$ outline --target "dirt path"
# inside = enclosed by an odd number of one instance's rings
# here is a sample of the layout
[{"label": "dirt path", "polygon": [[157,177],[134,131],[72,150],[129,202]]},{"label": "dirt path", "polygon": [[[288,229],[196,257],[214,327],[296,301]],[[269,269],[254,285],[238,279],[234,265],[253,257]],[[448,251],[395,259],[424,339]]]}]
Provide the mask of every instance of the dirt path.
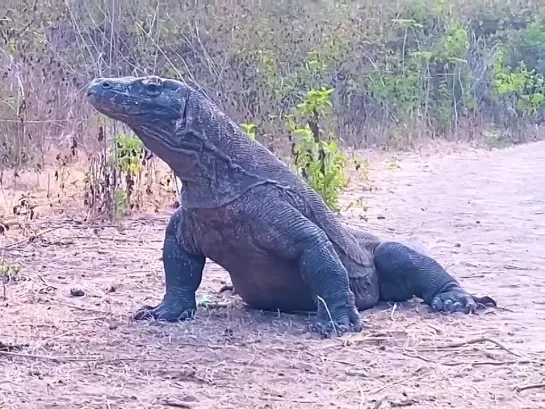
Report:
[{"label": "dirt path", "polygon": [[[383,305],[365,313],[366,331],[331,340],[320,340],[306,330],[307,318],[247,311],[236,297],[216,293],[229,276],[215,265],[209,263],[199,295],[201,301],[218,300],[228,304],[224,309],[200,309],[197,322],[174,325],[152,325],[129,322],[130,313],[143,303],[155,303],[163,294],[163,272],[159,258],[167,215],[133,218],[122,232],[106,227],[94,232],[59,219],[52,222],[56,226],[31,244],[12,247],[3,257],[23,269],[14,277],[22,281],[4,285],[6,300],[0,304],[0,342],[20,345],[14,356],[0,356],[0,395],[7,408],[356,408],[543,408],[545,400],[545,387],[516,391],[521,387],[545,382],[545,288],[543,282],[545,235],[545,142],[495,152],[474,151],[438,156],[404,155],[395,165],[387,158],[373,160],[369,173],[374,191],[364,191],[364,183],[356,179],[343,198],[344,218],[383,235],[419,237],[433,253],[470,291],[493,296],[503,308],[475,316],[431,314],[417,302],[401,306]],[[87,295],[77,298],[69,296],[74,282],[80,282]]]}]

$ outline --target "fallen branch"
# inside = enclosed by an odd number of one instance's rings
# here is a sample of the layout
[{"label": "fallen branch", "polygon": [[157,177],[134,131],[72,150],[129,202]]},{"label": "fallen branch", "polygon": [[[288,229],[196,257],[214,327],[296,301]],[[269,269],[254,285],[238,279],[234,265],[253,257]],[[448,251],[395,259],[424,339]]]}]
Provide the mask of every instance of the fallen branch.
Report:
[{"label": "fallen branch", "polygon": [[83,311],[98,313],[106,316],[110,314],[108,312],[96,309],[80,306],[51,299],[47,301],[49,301],[56,304]]},{"label": "fallen branch", "polygon": [[502,361],[484,361],[462,362],[445,362],[441,363],[442,365],[449,366],[470,365],[474,367],[477,366],[487,366],[485,365],[496,366],[513,365],[534,364],[539,362],[539,361],[527,359],[520,359],[522,360]]},{"label": "fallen branch", "polygon": [[191,409],[194,407],[193,405],[189,403],[176,401],[170,400],[166,400],[164,403],[166,406],[180,408],[187,409]]},{"label": "fallen branch", "polygon": [[21,240],[14,243],[12,243],[2,247],[0,247],[0,251],[6,251],[14,247],[16,247],[23,244],[27,244],[48,233],[56,230],[59,228],[49,228],[24,239]]},{"label": "fallen branch", "polygon": [[[0,247],[0,251],[6,251],[14,247],[17,247],[21,245],[26,244],[33,242],[37,239],[48,233],[58,230],[63,229],[97,229],[111,227],[117,227],[116,225],[110,224],[104,224],[95,226],[91,225],[60,225],[45,229],[42,231],[32,235],[26,238],[2,247]],[[105,238],[97,236],[99,239],[104,240]],[[117,240],[128,240],[126,239],[120,238]]]},{"label": "fallen branch", "polygon": [[543,381],[542,383],[530,384],[522,386],[517,386],[515,387],[515,391],[520,392],[525,390],[536,389],[545,388],[545,384]]},{"label": "fallen branch", "polygon": [[498,341],[490,338],[484,337],[472,339],[455,343],[448,344],[444,345],[438,345],[437,348],[444,348],[446,349],[451,348],[455,348],[463,346],[468,345],[487,342],[493,343],[501,349],[512,355],[519,357],[523,357],[524,356],[508,348]]},{"label": "fallen branch", "polygon": [[403,355],[412,358],[418,359],[423,361],[429,363],[447,366],[458,366],[462,365],[481,366],[489,365],[494,366],[513,365],[522,364],[530,364],[539,363],[539,361],[534,359],[523,359],[507,361],[475,361],[469,362],[465,361],[459,362],[443,362],[437,361],[418,355],[409,354],[408,352],[403,352]]},{"label": "fallen branch", "polygon": [[163,359],[143,358],[134,357],[116,358],[109,359],[102,357],[88,357],[66,356],[43,355],[12,352],[4,351],[0,351],[0,355],[21,358],[40,360],[44,361],[65,362],[100,362],[104,363],[125,362],[129,361],[138,362],[158,362],[167,363],[171,361]]},{"label": "fallen branch", "polygon": [[268,394],[267,396],[263,397],[263,400],[268,400],[282,402],[296,403],[305,404],[316,404],[319,402],[311,400],[293,399],[284,398],[279,396],[275,396]]}]

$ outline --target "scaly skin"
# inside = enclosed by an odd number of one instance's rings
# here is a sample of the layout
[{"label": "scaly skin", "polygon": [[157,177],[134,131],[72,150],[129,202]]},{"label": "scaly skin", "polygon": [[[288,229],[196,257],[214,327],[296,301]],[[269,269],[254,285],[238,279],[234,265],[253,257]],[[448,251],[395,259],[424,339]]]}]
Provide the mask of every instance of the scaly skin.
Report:
[{"label": "scaly skin", "polygon": [[195,293],[200,284],[206,259],[211,259],[227,270],[238,293],[247,304],[257,309],[289,311],[318,311],[317,318],[311,328],[324,335],[363,330],[359,311],[373,307],[379,301],[404,301],[416,296],[422,298],[434,311],[475,313],[478,303],[496,304],[490,297],[478,298],[470,295],[434,260],[423,250],[397,242],[386,241],[356,228],[344,225],[327,207],[321,197],[259,142],[252,140],[228,117],[196,90],[178,81],[150,76],[95,79],[88,88],[88,100],[98,111],[111,118],[126,123],[143,142],[145,146],[168,164],[182,182],[181,206],[172,216],[165,233],[163,259],[166,281],[166,291],[162,302],[154,307],[145,306],[136,312],[134,319],[184,320],[194,317],[196,310]]}]

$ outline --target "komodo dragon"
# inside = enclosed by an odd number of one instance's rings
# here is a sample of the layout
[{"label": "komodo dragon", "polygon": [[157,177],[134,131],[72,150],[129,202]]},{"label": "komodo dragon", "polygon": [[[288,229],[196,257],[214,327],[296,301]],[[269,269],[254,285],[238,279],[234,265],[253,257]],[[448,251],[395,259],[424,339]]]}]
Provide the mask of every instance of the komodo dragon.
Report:
[{"label": "komodo dragon", "polygon": [[198,91],[179,81],[152,76],[145,77],[97,78],[88,87],[88,99],[97,111],[130,127],[149,149],[169,165],[182,182],[181,205],[173,214],[166,228],[163,250],[166,290],[162,302],[155,307],[143,306],[134,315],[134,320],[151,319],[175,321],[193,318],[196,311],[196,296],[207,257],[226,269],[238,294],[250,308],[289,312],[318,311],[310,329],[326,336],[335,333],[339,335],[349,330],[359,333],[362,329],[359,311],[371,308],[380,301],[401,302],[418,296],[435,311],[475,313],[477,305],[496,304],[492,298],[472,296],[432,258],[399,242],[381,240],[377,236],[343,224],[328,208],[320,196],[263,145],[253,140],[223,112]]}]

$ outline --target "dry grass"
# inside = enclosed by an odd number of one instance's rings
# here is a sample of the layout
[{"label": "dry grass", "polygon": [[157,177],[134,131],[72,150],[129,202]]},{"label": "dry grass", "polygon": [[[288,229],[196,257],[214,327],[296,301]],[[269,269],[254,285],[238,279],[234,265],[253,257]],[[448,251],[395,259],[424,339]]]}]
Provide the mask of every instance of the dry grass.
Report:
[{"label": "dry grass", "polygon": [[[377,145],[404,148],[434,137],[489,141],[496,144],[532,139],[537,132],[533,126],[543,121],[542,114],[518,109],[518,96],[522,89],[499,98],[494,92],[492,63],[502,43],[508,60],[525,62],[528,69],[544,74],[538,62],[543,45],[531,31],[513,32],[513,27],[521,27],[533,20],[539,21],[542,5],[539,1],[512,0],[506,3],[489,0],[458,0],[446,3],[438,0],[363,0],[348,2],[309,2],[305,0],[275,1],[247,0],[243,2],[216,0],[213,7],[204,9],[196,2],[133,0],[48,0],[7,0],[0,21],[0,163],[12,166],[36,166],[50,149],[66,149],[74,145],[88,152],[96,152],[100,147],[98,128],[103,125],[118,135],[126,126],[105,124],[85,98],[86,87],[94,77],[154,74],[184,80],[206,94],[237,123],[252,122],[257,126],[258,139],[281,154],[289,154],[287,116],[306,92],[333,85],[333,114],[321,119],[322,129],[343,139],[350,146],[361,147]],[[470,41],[468,53],[462,52],[465,42],[450,35],[453,28],[466,29]],[[458,56],[446,66],[434,63],[431,53]],[[522,116],[516,120],[511,116],[515,110]],[[520,43],[526,34],[529,42]]]},{"label": "dry grass", "polygon": [[[1,307],[0,352],[0,391],[6,408],[291,408],[445,408],[540,408],[545,400],[544,377],[545,313],[542,278],[545,229],[543,218],[545,198],[540,177],[545,161],[545,144],[539,143],[503,151],[455,150],[444,155],[406,154],[394,159],[381,153],[371,159],[370,179],[373,190],[355,177],[342,202],[352,204],[342,217],[381,234],[401,236],[418,235],[436,256],[469,290],[495,297],[501,308],[474,316],[430,314],[422,304],[382,305],[365,314],[365,331],[323,341],[307,331],[308,317],[247,310],[238,298],[218,291],[229,279],[227,273],[213,263],[208,263],[198,296],[203,305],[195,321],[178,324],[134,323],[129,317],[140,305],[159,301],[163,291],[161,248],[168,212],[144,212],[117,223],[82,223],[83,213],[78,196],[67,193],[62,201],[50,207],[45,189],[24,175],[18,189],[4,187],[4,215],[8,215],[22,188],[31,193],[39,217],[31,222],[20,221],[1,237],[4,282]],[[509,185],[502,183],[506,171],[510,171]]]}]

